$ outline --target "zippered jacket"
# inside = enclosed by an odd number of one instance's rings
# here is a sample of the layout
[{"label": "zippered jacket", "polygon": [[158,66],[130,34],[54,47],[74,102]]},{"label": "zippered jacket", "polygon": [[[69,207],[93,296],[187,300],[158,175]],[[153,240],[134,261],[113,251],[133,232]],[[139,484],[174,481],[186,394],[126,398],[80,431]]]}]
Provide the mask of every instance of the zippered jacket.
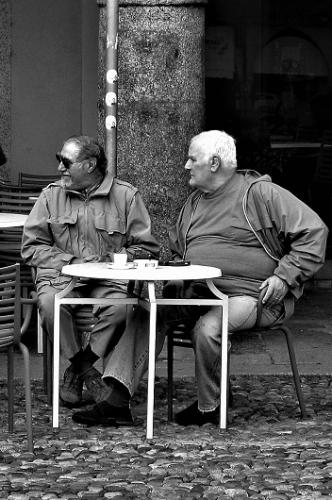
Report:
[{"label": "zippered jacket", "polygon": [[149,215],[138,190],[128,183],[112,177],[108,172],[100,186],[89,195],[85,197],[82,193],[65,189],[59,181],[51,184],[44,188],[30,213],[24,226],[22,242],[22,257],[28,265],[37,268],[37,281],[47,280],[54,284],[68,281],[68,277],[61,276],[61,270],[64,265],[68,264],[75,258],[83,258],[94,254],[102,256],[115,252],[127,252],[129,262],[136,258],[159,257],[159,245],[151,233],[151,224]]},{"label": "zippered jacket", "polygon": [[[243,199],[243,214],[250,228],[267,254],[277,262],[274,273],[286,282],[292,295],[297,299],[303,294],[303,283],[312,277],[324,263],[328,229],[318,215],[309,207],[287,190],[271,182],[271,178],[267,175],[262,176],[257,172],[249,170],[238,170],[234,175],[243,175],[248,186]],[[190,226],[191,215],[201,191],[195,190],[188,198],[180,213],[177,223],[170,231],[170,248],[174,258],[185,257],[186,249],[186,236]]]}]

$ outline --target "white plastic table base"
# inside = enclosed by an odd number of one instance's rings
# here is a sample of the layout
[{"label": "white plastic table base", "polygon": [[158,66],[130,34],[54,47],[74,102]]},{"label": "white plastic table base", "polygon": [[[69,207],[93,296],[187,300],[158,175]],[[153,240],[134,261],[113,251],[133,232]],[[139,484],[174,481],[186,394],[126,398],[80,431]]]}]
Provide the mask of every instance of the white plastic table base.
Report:
[{"label": "white plastic table base", "polygon": [[227,408],[228,404],[227,395],[228,369],[228,296],[219,291],[214,284],[212,279],[206,279],[207,284],[212,293],[218,298],[214,299],[208,299],[204,298],[194,299],[172,299],[156,298],[154,282],[148,282],[150,317],[149,346],[148,375],[147,414],[147,427],[146,436],[148,440],[153,438],[154,393],[155,373],[156,330],[157,316],[157,305],[177,305],[218,306],[222,308],[222,314],[221,351],[221,370],[220,374],[221,378],[220,411],[220,429],[227,429]]},{"label": "white plastic table base", "polygon": [[[222,311],[221,356],[220,429],[227,429],[227,393],[228,371],[228,297],[217,289],[212,280],[221,275],[220,269],[202,266],[190,266],[190,268],[146,269],[142,271],[136,270],[127,270],[121,271],[117,270],[107,271],[105,265],[99,264],[66,265],[62,272],[75,277],[67,288],[55,295],[54,307],[54,337],[53,346],[54,350],[53,363],[53,427],[59,427],[59,403],[60,337],[60,307],[64,304],[114,304],[123,303],[135,305],[139,304],[150,311],[149,332],[148,386],[147,401],[147,420],[146,439],[153,439],[154,394],[157,311],[157,305],[199,305],[220,306]],[[147,281],[148,287],[148,298],[135,297],[98,299],[65,297],[75,287],[78,277],[92,278],[123,279]],[[155,287],[155,281],[164,281],[171,279],[193,280],[198,279],[205,281],[215,298],[184,299],[156,298]]]},{"label": "white plastic table base", "polygon": [[9,228],[22,227],[27,219],[27,215],[25,214],[0,212],[0,228],[2,229]]}]

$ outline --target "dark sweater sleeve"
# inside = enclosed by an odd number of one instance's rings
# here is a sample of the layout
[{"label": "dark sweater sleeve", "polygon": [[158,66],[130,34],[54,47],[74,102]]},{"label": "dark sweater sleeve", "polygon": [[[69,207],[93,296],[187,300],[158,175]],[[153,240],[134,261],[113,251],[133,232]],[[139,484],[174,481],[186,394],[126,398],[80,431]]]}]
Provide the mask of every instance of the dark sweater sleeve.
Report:
[{"label": "dark sweater sleeve", "polygon": [[260,187],[262,196],[264,197],[273,224],[275,228],[280,242],[284,251],[274,272],[274,274],[285,280],[288,285],[291,289],[299,287],[307,280],[313,276],[324,263],[328,230],[326,226],[320,218],[313,210],[287,190],[274,184],[263,182]]}]

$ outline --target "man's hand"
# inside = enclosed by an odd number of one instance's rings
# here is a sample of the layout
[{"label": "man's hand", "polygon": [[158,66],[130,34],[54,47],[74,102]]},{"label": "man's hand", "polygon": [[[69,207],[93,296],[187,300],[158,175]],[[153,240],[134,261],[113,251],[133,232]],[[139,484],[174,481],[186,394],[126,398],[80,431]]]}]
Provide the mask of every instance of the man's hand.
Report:
[{"label": "man's hand", "polygon": [[284,298],[288,291],[288,287],[285,281],[284,281],[276,275],[272,275],[263,282],[260,287],[260,290],[266,288],[266,292],[261,302],[267,307],[272,307],[281,302]]},{"label": "man's hand", "polygon": [[79,264],[83,263],[83,259],[75,257],[76,258],[73,258],[70,262],[70,264]]}]

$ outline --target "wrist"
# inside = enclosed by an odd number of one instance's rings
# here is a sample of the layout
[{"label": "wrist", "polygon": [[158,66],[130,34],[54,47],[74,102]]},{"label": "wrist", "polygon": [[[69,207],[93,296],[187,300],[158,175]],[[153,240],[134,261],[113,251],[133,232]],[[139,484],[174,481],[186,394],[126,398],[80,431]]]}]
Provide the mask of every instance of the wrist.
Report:
[{"label": "wrist", "polygon": [[284,279],[277,275],[275,275],[281,282],[285,289],[287,290],[289,289],[289,285],[288,284]]}]

